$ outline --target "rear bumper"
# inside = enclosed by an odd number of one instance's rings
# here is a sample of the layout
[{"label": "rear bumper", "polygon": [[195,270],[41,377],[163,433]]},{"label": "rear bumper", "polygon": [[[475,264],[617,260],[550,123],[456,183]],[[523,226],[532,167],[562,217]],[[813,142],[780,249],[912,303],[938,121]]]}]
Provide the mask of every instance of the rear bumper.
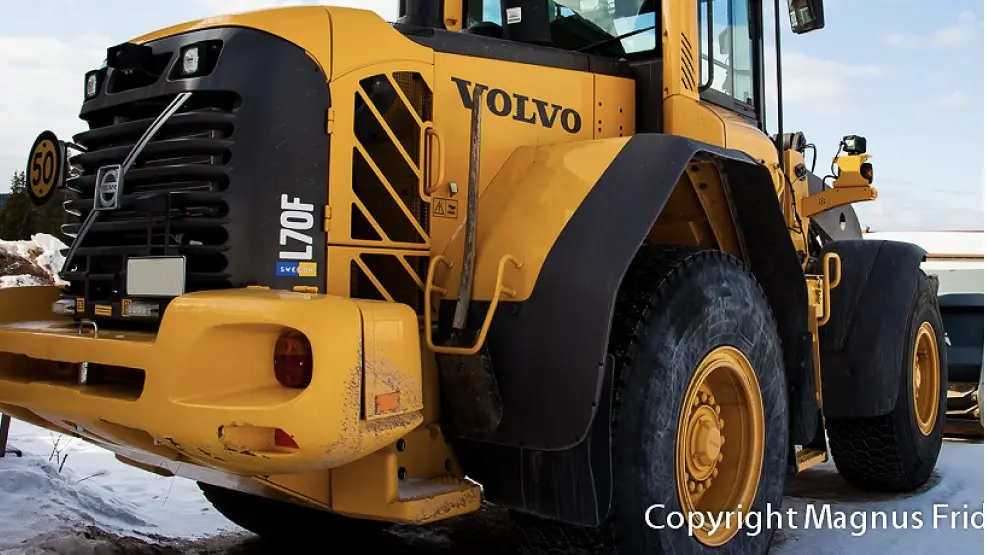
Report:
[{"label": "rear bumper", "polygon": [[[417,318],[411,307],[319,295],[263,290],[232,290],[189,294],[172,301],[157,333],[115,332],[53,318],[50,307],[59,294],[54,286],[0,289],[0,410],[32,423],[79,434],[96,443],[138,450],[173,461],[188,462],[243,475],[285,474],[340,466],[371,453],[397,440],[422,423],[421,357]],[[278,336],[290,328],[307,335],[313,350],[313,380],[305,390],[283,388],[273,373],[273,348]],[[298,449],[276,446],[274,436],[279,428],[296,442]],[[79,366],[89,362],[87,384],[79,383]],[[109,382],[106,367],[128,379]]]}]

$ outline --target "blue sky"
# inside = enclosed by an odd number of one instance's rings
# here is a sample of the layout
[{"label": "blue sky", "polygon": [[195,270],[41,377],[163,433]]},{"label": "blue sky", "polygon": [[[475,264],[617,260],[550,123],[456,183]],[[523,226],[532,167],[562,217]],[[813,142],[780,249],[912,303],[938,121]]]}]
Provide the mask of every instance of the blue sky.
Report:
[{"label": "blue sky", "polygon": [[[820,160],[815,171],[823,175],[842,135],[865,135],[875,168],[879,200],[857,206],[864,224],[880,230],[983,228],[984,140],[984,69],[983,2],[974,0],[826,0],[826,28],[800,37],[783,28],[785,129],[802,131],[819,147]],[[111,0],[33,0],[29,2],[1,2],[0,13],[0,187],[5,189],[11,172],[22,170],[29,145],[39,130],[50,128],[65,138],[82,129],[77,116],[84,72],[102,63],[106,47],[153,29],[194,18],[280,4],[308,3],[273,0],[174,0],[158,3]],[[319,3],[367,7],[393,21],[398,0],[331,0]],[[773,88],[774,58],[768,56],[769,88]],[[770,125],[774,126],[774,97],[769,101]],[[772,19],[771,2],[765,1],[766,17]],[[768,46],[773,50],[773,37],[768,37]]]},{"label": "blue sky", "polygon": [[820,161],[815,170],[822,175],[843,134],[865,135],[875,169],[875,184],[880,194],[878,200],[856,206],[864,224],[876,229],[983,229],[984,147],[984,58],[983,3],[979,0],[950,0],[934,2],[927,0],[826,0],[826,28],[800,37],[783,31],[785,128],[801,130],[819,147]]}]

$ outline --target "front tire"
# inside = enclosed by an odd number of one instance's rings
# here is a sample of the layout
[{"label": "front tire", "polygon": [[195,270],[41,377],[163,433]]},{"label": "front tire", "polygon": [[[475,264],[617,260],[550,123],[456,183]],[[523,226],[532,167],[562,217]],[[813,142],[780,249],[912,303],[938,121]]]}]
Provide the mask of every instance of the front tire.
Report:
[{"label": "front tire", "polygon": [[861,489],[881,491],[908,492],[916,490],[927,482],[937,462],[943,442],[947,403],[948,370],[942,321],[933,283],[920,271],[917,293],[911,303],[905,337],[893,339],[902,343],[902,366],[896,405],[889,414],[868,418],[830,418],[826,423],[833,460],[840,474],[851,484]]},{"label": "front tire", "polygon": [[[522,541],[534,554],[572,550],[597,554],[632,555],[755,554],[767,554],[774,529],[750,533],[738,526],[737,513],[760,513],[760,522],[767,522],[767,511],[780,511],[786,470],[788,435],[788,411],[781,344],[773,314],[755,278],[735,259],[717,251],[645,246],[628,271],[618,297],[611,337],[611,352],[616,359],[613,421],[613,468],[614,494],[610,519],[598,529],[577,528],[521,517]],[[691,510],[718,515],[733,512],[729,525],[690,531],[688,524],[674,529]]]}]

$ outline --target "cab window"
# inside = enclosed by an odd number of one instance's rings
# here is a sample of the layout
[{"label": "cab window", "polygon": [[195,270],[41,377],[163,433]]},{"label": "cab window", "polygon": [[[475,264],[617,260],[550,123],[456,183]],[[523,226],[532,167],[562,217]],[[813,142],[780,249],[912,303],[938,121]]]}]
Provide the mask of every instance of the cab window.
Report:
[{"label": "cab window", "polygon": [[[699,32],[701,48],[701,83],[706,87],[703,96],[716,103],[741,112],[754,111],[756,105],[754,71],[755,54],[753,37],[755,29],[751,22],[751,6],[749,0],[699,0]],[[709,33],[710,12],[712,16],[712,37]],[[710,41],[713,49],[711,63],[709,58]]]},{"label": "cab window", "polygon": [[[549,14],[551,25],[552,46],[568,50],[584,50],[589,53],[616,58],[623,58],[654,51],[656,47],[655,18],[654,7],[660,0],[548,0]],[[500,0],[468,0],[465,4],[466,16],[464,20],[466,28],[483,22],[503,25]]]}]

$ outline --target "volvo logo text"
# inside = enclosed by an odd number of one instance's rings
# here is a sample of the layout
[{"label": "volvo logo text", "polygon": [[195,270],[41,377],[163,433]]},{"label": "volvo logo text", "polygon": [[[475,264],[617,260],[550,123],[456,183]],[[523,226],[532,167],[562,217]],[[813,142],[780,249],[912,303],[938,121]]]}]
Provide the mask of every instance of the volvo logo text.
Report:
[{"label": "volvo logo text", "polygon": [[546,128],[552,128],[557,124],[568,133],[575,134],[581,130],[581,116],[577,111],[571,108],[565,108],[557,104],[552,104],[547,101],[529,97],[516,93],[509,93],[501,89],[495,88],[491,89],[488,85],[473,82],[452,76],[452,80],[457,86],[464,108],[471,110],[473,101],[472,94],[475,89],[488,92],[484,93],[486,108],[493,114],[500,117],[506,117],[511,116],[513,120],[526,123],[540,125]]}]

